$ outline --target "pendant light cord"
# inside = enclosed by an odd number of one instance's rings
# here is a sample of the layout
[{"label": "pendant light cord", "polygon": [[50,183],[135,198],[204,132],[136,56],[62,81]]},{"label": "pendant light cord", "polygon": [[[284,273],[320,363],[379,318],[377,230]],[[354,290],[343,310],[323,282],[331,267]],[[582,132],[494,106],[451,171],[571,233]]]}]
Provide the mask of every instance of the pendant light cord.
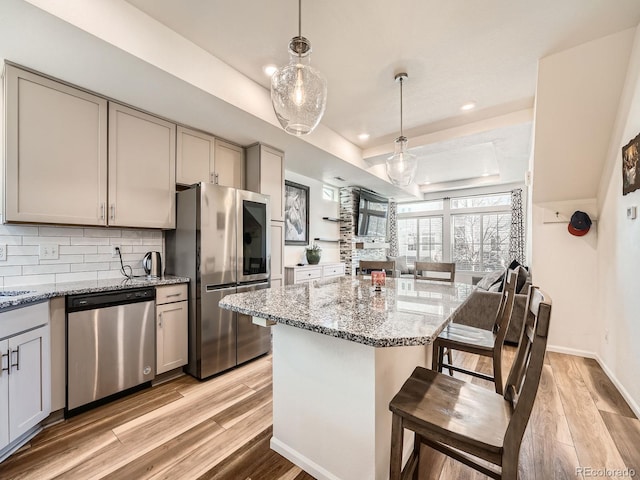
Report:
[{"label": "pendant light cord", "polygon": [[403,137],[403,78],[400,78],[400,136]]},{"label": "pendant light cord", "polygon": [[302,0],[299,0],[299,35],[297,36],[301,37],[301,6]]}]

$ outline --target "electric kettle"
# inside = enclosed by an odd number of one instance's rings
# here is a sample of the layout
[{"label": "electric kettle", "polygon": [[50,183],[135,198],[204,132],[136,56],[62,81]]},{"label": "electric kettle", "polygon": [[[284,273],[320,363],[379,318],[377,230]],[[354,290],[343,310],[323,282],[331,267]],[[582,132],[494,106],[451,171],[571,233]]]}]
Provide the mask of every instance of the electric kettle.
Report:
[{"label": "electric kettle", "polygon": [[153,278],[157,278],[162,276],[162,265],[161,256],[160,252],[154,251],[150,251],[145,254],[142,261],[143,267],[147,277]]}]

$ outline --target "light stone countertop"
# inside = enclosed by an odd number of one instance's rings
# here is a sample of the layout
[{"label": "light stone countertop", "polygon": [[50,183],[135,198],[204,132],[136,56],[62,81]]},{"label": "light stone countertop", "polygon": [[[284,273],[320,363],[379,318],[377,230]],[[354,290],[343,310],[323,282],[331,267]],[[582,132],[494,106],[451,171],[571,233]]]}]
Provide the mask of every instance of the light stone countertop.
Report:
[{"label": "light stone countertop", "polygon": [[448,322],[452,313],[473,291],[473,285],[459,283],[451,284],[400,278],[387,278],[386,286],[382,292],[374,293],[369,277],[359,278],[348,276],[329,280],[322,280],[225,296],[219,303],[220,307],[245,314],[375,347],[408,346],[430,344]]},{"label": "light stone countertop", "polygon": [[[114,291],[153,286],[187,283],[191,280],[186,277],[167,276],[150,280],[145,277],[136,277],[132,279],[121,278],[50,284],[36,285],[29,285],[10,288],[0,289],[0,310],[25,305],[55,297],[70,295]],[[6,295],[6,293],[20,293],[17,295]]]}]

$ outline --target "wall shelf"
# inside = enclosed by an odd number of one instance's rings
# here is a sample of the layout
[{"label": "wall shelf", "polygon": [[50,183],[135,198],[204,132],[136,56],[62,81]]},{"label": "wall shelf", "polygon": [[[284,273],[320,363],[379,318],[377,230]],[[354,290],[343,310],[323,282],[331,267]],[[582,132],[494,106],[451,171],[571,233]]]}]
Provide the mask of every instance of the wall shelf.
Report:
[{"label": "wall shelf", "polygon": [[341,239],[333,239],[325,238],[317,237],[319,238],[314,238],[314,241],[327,242],[338,243],[342,241]]},{"label": "wall shelf", "polygon": [[340,222],[340,220],[339,218],[331,217],[322,217],[323,220],[334,222]]}]

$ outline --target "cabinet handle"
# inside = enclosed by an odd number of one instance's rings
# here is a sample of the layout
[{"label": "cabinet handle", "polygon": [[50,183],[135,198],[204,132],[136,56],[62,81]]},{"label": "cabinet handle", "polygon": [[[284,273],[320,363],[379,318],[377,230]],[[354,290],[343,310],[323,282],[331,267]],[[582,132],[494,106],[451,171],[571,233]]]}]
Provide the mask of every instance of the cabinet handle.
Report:
[{"label": "cabinet handle", "polygon": [[101,212],[100,215],[100,219],[103,220],[105,219],[105,204],[103,203],[101,203],[100,208]]},{"label": "cabinet handle", "polygon": [[159,315],[159,322],[158,327],[161,328],[162,328],[162,322],[163,312],[160,312]]},{"label": "cabinet handle", "polygon": [[4,357],[8,358],[7,359],[7,367],[2,366],[2,371],[6,371],[9,376],[10,372],[10,350],[7,350],[7,353],[1,355],[0,363],[3,365],[4,365]]},{"label": "cabinet handle", "polygon": [[20,353],[19,346],[18,347],[16,350],[12,350],[11,353],[16,353],[16,363],[11,364],[11,367],[16,367],[16,370],[20,371],[19,370]]},{"label": "cabinet handle", "polygon": [[167,298],[179,296],[181,296],[181,293],[174,293],[176,294],[172,294],[166,295]]},{"label": "cabinet handle", "polygon": [[214,178],[214,184],[218,184],[219,182],[219,177],[218,173],[215,173],[213,174]]},{"label": "cabinet handle", "polygon": [[110,209],[110,216],[111,220],[115,220],[115,204],[111,204]]}]

